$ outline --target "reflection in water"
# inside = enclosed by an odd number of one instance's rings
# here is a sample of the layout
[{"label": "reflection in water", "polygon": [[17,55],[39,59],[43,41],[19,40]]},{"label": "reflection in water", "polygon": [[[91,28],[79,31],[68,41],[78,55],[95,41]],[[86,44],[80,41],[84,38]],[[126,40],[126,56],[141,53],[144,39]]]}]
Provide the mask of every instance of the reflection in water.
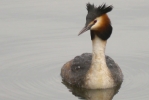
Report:
[{"label": "reflection in water", "polygon": [[71,93],[72,91],[72,94],[80,98],[80,99],[91,100],[112,100],[112,98],[113,98],[115,94],[117,94],[121,86],[121,84],[118,86],[113,88],[107,89],[103,89],[99,90],[98,88],[98,90],[94,89],[90,90],[92,89],[85,89],[76,87],[69,84],[63,81],[62,83],[68,88]]}]

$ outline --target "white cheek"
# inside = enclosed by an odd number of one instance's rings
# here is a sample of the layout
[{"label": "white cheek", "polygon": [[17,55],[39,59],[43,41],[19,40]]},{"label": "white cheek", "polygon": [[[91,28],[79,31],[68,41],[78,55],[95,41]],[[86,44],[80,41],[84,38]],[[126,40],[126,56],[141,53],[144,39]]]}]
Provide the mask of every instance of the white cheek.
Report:
[{"label": "white cheek", "polygon": [[101,24],[103,24],[101,22],[101,18],[98,18],[96,23],[91,27],[91,30],[98,30],[99,29]]},{"label": "white cheek", "polygon": [[97,30],[98,28],[98,20],[91,28],[91,30]]}]

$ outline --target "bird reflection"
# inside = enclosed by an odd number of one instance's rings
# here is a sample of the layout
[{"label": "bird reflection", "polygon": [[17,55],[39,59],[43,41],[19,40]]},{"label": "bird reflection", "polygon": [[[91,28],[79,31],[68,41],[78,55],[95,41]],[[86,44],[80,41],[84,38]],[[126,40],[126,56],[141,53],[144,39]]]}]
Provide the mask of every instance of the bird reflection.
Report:
[{"label": "bird reflection", "polygon": [[63,81],[62,83],[68,88],[71,93],[72,91],[72,94],[80,99],[89,100],[112,100],[114,96],[114,95],[118,93],[121,86],[121,84],[113,88],[105,89],[89,89],[79,88],[71,85]]}]

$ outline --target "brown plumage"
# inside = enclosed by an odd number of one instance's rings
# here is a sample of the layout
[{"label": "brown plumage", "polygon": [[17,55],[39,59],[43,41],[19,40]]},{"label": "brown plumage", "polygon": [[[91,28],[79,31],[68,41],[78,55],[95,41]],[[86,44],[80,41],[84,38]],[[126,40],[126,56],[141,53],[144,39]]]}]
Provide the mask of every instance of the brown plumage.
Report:
[{"label": "brown plumage", "polygon": [[108,18],[107,14],[105,14],[101,16],[96,19],[100,18],[99,19],[101,20],[101,23],[99,25],[101,32],[102,30],[106,30],[106,29],[109,24],[111,24],[109,17]]},{"label": "brown plumage", "polygon": [[64,65],[61,70],[61,75],[63,78],[64,76],[66,80],[65,81],[69,82],[70,81],[70,77],[71,73],[70,75],[71,71],[71,67],[73,60],[69,61],[65,64]]}]

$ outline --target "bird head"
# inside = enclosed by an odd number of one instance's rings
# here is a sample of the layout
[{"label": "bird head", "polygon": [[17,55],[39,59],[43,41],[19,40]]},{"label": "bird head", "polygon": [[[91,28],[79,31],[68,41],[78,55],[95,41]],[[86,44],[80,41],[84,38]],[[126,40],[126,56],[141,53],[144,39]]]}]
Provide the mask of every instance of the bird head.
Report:
[{"label": "bird head", "polygon": [[[106,35],[107,37],[105,38],[105,39],[109,38],[112,32],[112,28],[110,20],[107,15],[106,13],[110,12],[113,8],[114,7],[110,5],[110,6],[105,5],[107,4],[103,4],[97,7],[93,5],[95,4],[93,4],[87,3],[87,9],[88,13],[86,17],[86,23],[84,28],[80,31],[78,35],[79,35],[89,30],[94,31],[99,34],[96,35]],[[108,36],[107,35],[107,31],[108,32]],[[104,33],[106,34],[103,34]]]}]

